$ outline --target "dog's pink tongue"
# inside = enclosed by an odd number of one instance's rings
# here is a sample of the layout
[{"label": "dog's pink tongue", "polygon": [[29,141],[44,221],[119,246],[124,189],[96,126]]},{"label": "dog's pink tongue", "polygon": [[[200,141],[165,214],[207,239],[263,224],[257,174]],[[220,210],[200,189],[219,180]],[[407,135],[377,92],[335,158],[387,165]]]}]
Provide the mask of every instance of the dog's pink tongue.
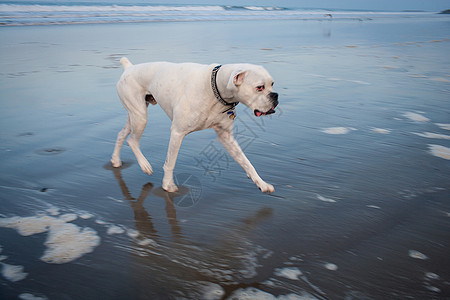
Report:
[{"label": "dog's pink tongue", "polygon": [[258,111],[255,113],[257,117],[260,117],[263,113],[259,111]]}]

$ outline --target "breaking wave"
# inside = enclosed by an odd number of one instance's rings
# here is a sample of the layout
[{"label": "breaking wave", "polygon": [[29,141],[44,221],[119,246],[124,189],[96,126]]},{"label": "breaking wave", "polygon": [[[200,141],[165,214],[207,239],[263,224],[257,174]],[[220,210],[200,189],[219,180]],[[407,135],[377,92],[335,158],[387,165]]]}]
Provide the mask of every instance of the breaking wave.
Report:
[{"label": "breaking wave", "polygon": [[[48,25],[75,24],[120,23],[157,22],[172,21],[208,21],[247,20],[281,19],[315,20],[347,19],[368,20],[374,16],[383,17],[407,13],[372,12],[356,11],[331,11],[323,9],[296,9],[273,6],[233,6],[211,5],[200,6],[196,5],[95,5],[84,4],[80,5],[60,4],[56,3],[50,4],[0,4],[0,26]],[[430,13],[414,13],[430,15]]]}]

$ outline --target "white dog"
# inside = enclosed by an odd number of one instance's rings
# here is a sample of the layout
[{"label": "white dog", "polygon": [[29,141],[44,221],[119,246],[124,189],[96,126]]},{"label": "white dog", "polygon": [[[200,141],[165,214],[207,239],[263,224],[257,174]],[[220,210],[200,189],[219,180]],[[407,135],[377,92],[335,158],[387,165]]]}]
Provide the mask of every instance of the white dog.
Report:
[{"label": "white dog", "polygon": [[172,121],[170,142],[164,167],[163,189],[169,192],[176,192],[178,189],[173,180],[173,172],[181,143],[184,137],[192,132],[209,128],[214,128],[220,141],[229,153],[242,167],[262,192],[274,193],[274,187],[262,180],[235,140],[232,134],[233,121],[235,116],[234,107],[240,102],[251,108],[256,116],[271,114],[278,103],[278,94],[272,91],[273,79],[263,67],[249,64],[233,64],[221,66],[189,63],[176,64],[165,62],[158,62],[133,65],[125,56],[120,61],[125,71],[123,73],[117,85],[118,94],[124,106],[128,112],[128,119],[125,126],[119,133],[111,161],[114,167],[121,167],[120,150],[127,136],[130,135],[128,143],[134,153],[141,168],[146,173],[151,175],[153,171],[151,166],[140,150],[139,143],[147,122],[147,110],[148,104],[159,104]]}]

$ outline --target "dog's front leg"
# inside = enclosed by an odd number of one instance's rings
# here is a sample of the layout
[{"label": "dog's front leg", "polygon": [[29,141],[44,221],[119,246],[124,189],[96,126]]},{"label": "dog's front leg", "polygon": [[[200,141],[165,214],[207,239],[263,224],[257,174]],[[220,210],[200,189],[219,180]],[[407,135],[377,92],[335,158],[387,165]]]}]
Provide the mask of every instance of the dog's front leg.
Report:
[{"label": "dog's front leg", "polygon": [[274,193],[274,187],[270,184],[266,183],[258,174],[253,166],[245,155],[237,142],[234,138],[231,131],[226,130],[217,128],[215,128],[219,140],[221,143],[236,162],[238,162],[241,166],[246,172],[248,177],[251,178],[261,191],[265,193]]},{"label": "dog's front leg", "polygon": [[175,185],[173,177],[173,172],[176,162],[178,154],[182,141],[186,134],[185,133],[181,133],[176,130],[172,128],[170,140],[168,149],[167,156],[163,169],[164,169],[164,173],[163,184],[162,186],[165,191],[170,192],[177,192],[179,188]]}]

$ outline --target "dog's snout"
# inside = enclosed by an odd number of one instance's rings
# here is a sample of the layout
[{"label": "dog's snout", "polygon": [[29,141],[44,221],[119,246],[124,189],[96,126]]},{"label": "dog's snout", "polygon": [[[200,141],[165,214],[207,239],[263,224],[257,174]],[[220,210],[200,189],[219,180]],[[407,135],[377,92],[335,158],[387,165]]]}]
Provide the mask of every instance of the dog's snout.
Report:
[{"label": "dog's snout", "polygon": [[272,91],[269,95],[270,100],[273,102],[274,106],[277,106],[278,104],[278,93],[273,92]]}]

